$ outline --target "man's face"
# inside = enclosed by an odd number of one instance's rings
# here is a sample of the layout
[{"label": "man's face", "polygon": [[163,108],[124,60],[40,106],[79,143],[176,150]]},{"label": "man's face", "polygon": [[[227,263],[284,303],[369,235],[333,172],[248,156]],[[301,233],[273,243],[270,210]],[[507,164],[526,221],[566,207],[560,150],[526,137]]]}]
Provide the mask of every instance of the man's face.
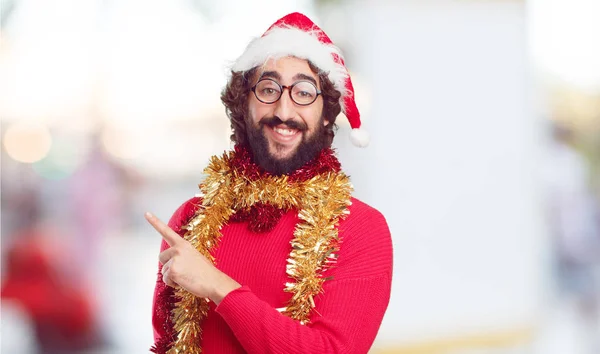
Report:
[{"label": "man's face", "polygon": [[[278,102],[267,104],[259,101],[253,92],[249,92],[247,125],[248,139],[257,163],[267,171],[276,174],[289,173],[315,157],[320,150],[327,146],[327,138],[325,132],[325,126],[329,123],[322,118],[323,108],[323,98],[319,95],[313,103],[305,106],[299,105],[290,98],[289,89],[285,88]],[[254,85],[260,80],[266,78],[272,79],[283,86],[290,86],[299,81],[309,81],[314,83],[318,90],[321,89],[318,75],[311,70],[306,60],[290,57],[285,57],[275,60],[270,60],[258,70],[253,82]]]}]

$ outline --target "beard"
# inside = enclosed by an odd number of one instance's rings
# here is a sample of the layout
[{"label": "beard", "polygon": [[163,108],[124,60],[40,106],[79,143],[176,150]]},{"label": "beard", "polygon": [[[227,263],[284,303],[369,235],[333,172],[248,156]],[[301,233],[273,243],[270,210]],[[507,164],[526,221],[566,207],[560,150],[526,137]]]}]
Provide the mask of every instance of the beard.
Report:
[{"label": "beard", "polygon": [[[300,168],[310,161],[317,157],[318,153],[325,148],[329,146],[329,139],[322,118],[313,133],[308,136],[308,128],[304,122],[300,121],[289,120],[285,122],[276,117],[268,117],[260,120],[257,125],[247,121],[247,132],[249,144],[255,162],[266,171],[274,175],[279,175],[288,174]],[[298,130],[302,137],[301,141],[291,156],[284,159],[278,159],[272,156],[269,150],[269,142],[264,131],[265,126],[274,127],[283,124],[289,128]],[[274,149],[278,149],[277,142]]]}]

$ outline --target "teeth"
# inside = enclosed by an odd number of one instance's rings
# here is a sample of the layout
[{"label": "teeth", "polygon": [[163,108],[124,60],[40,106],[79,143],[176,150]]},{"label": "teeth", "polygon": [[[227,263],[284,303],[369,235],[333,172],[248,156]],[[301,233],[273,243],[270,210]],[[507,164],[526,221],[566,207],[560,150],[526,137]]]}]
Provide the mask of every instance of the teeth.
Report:
[{"label": "teeth", "polygon": [[295,134],[296,130],[291,129],[277,128],[278,127],[274,128],[274,131],[282,135],[291,135]]}]

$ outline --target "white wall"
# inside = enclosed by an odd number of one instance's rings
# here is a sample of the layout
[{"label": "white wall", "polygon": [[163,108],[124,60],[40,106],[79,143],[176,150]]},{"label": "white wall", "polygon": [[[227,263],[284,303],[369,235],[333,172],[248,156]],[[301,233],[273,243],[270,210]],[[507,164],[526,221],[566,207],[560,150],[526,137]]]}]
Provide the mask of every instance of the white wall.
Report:
[{"label": "white wall", "polygon": [[368,115],[363,117],[364,125],[371,133],[372,145],[364,150],[350,147],[345,132],[340,130],[336,141],[343,164],[353,178],[357,196],[384,212],[393,234],[395,251],[394,279],[392,300],[378,339],[379,345],[499,330],[534,325],[545,293],[546,245],[542,228],[540,204],[537,197],[536,174],[541,126],[532,112],[523,2],[514,1],[480,2],[424,1],[356,1],[348,8],[347,37],[351,38],[349,63],[370,93]]}]

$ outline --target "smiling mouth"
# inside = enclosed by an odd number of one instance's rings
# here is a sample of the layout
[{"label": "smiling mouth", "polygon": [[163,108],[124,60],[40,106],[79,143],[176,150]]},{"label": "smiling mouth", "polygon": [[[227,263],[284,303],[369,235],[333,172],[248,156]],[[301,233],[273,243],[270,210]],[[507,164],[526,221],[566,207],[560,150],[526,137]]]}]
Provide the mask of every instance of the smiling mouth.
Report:
[{"label": "smiling mouth", "polygon": [[290,136],[294,135],[298,133],[298,130],[296,129],[280,127],[273,127],[273,130],[278,133],[284,136]]},{"label": "smiling mouth", "polygon": [[275,142],[281,144],[287,145],[294,144],[301,136],[302,131],[297,129],[291,128],[284,124],[273,126],[265,126],[270,132],[270,138]]}]

